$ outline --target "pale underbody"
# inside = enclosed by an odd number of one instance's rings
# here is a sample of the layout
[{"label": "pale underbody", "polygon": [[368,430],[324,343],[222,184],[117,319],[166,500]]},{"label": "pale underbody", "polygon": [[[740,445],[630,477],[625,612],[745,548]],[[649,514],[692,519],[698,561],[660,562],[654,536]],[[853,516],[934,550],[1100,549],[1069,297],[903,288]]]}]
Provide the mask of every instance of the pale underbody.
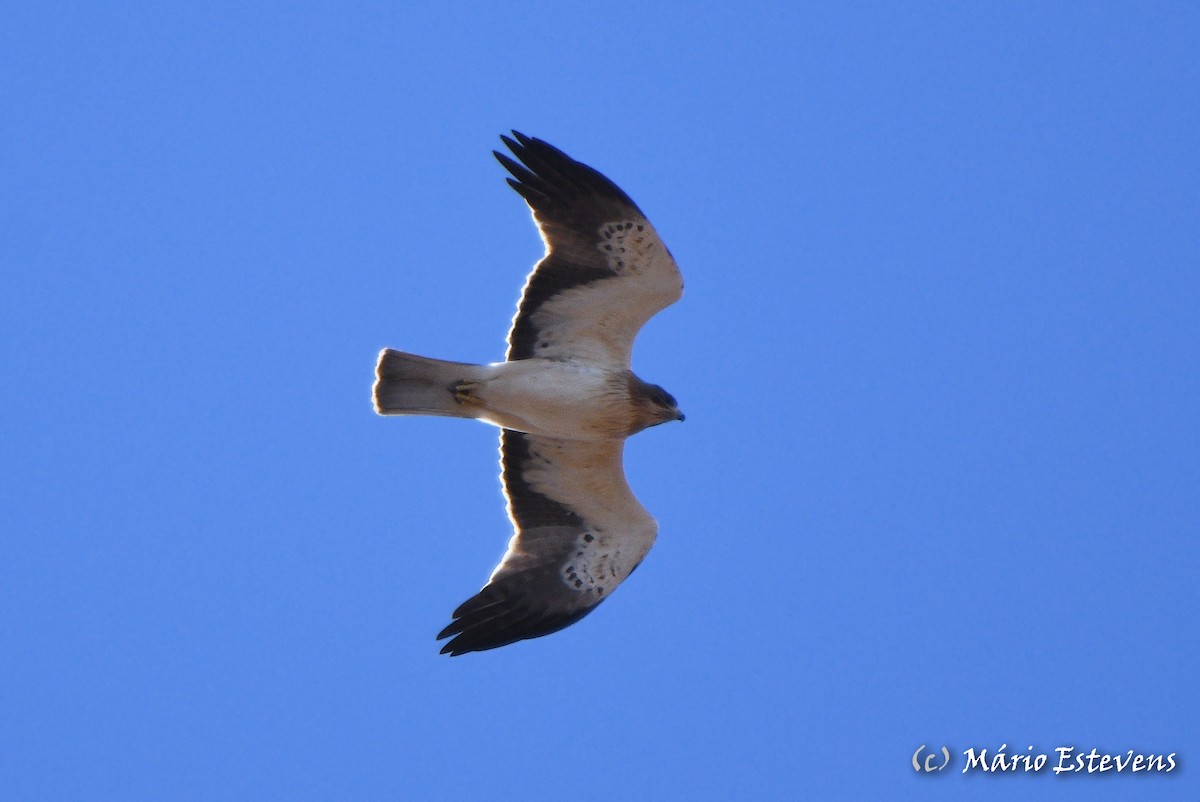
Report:
[{"label": "pale underbody", "polygon": [[483,368],[485,378],[463,383],[458,393],[459,402],[477,418],[500,427],[552,438],[589,441],[623,439],[634,430],[635,410],[629,391],[631,373],[625,370],[612,370],[568,359],[533,358],[524,360],[491,364]]}]

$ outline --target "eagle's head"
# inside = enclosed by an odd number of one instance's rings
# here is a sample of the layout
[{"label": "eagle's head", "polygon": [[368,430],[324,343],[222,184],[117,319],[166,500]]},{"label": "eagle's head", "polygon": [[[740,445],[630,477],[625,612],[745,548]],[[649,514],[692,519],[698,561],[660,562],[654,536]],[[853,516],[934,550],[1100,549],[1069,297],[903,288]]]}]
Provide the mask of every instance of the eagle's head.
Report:
[{"label": "eagle's head", "polygon": [[649,427],[671,421],[684,421],[685,417],[678,407],[676,399],[662,387],[645,382],[631,375],[630,392],[635,411],[635,432]]}]

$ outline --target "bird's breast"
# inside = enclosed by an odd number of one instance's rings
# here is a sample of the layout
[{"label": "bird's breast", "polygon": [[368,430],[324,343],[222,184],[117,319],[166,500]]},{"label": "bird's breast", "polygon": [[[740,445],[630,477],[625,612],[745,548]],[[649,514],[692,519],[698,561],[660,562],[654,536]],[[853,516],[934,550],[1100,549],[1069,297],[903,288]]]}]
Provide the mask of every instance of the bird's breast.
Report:
[{"label": "bird's breast", "polygon": [[608,439],[627,436],[631,431],[634,412],[628,389],[627,372],[610,370],[564,360],[536,358],[495,364],[496,372],[479,394],[486,410],[481,418],[502,427],[548,437],[582,440]]}]

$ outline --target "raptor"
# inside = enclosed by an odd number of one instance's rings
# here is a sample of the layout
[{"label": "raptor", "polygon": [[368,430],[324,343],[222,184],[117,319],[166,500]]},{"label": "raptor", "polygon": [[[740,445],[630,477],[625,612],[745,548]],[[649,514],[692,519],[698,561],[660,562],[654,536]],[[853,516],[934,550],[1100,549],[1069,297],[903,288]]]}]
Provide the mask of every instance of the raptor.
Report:
[{"label": "raptor", "polygon": [[508,335],[505,361],[486,365],[441,361],[385,348],[379,355],[373,392],[375,410],[382,415],[434,415],[477,419],[500,427],[501,479],[514,532],[506,552],[482,590],[458,607],[437,639],[450,639],[441,650],[452,655],[490,649],[555,632],[585,617],[634,571],[656,539],[657,523],[633,495],[623,472],[624,439],[656,424],[685,419],[672,395],[638,377],[631,370],[632,341],[650,317],[682,297],[682,280],[675,261],[644,214],[612,181],[543,141],[517,133],[501,137],[515,158],[494,152],[511,176],[508,182],[529,204],[547,251],[528,276]]}]

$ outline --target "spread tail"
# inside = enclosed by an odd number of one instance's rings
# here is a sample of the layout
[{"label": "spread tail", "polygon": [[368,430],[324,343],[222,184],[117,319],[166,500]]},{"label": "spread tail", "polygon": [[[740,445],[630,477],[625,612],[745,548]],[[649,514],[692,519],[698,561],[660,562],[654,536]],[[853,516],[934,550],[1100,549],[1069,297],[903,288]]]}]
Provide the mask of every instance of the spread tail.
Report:
[{"label": "spread tail", "polygon": [[384,348],[379,355],[373,392],[375,411],[382,415],[430,415],[475,418],[479,407],[473,404],[463,402],[462,385],[487,379],[485,366],[431,359]]}]

